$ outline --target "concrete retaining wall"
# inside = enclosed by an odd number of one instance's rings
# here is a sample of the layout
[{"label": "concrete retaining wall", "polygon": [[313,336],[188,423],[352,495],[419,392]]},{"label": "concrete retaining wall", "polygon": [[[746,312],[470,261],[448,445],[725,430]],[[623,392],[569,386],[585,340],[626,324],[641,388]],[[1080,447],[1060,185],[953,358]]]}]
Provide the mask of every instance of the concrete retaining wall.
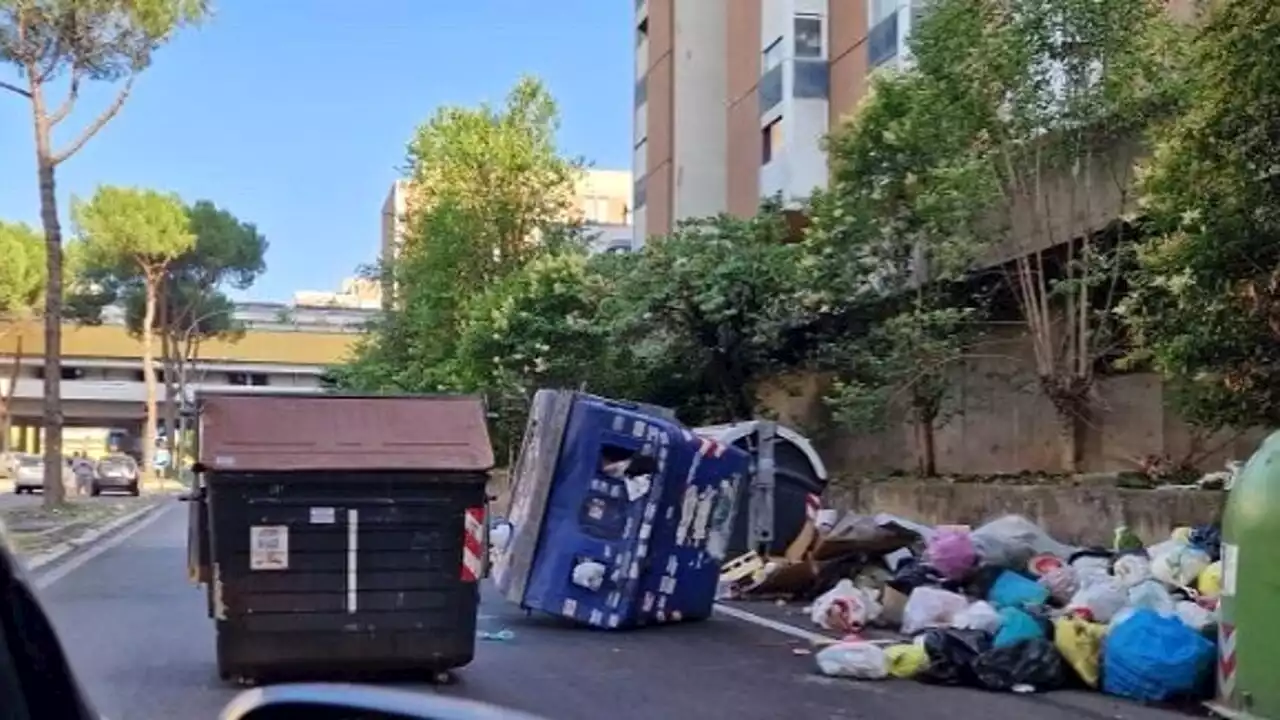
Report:
[{"label": "concrete retaining wall", "polygon": [[930,524],[949,523],[977,525],[1005,514],[1020,514],[1036,522],[1061,541],[1076,544],[1110,546],[1116,525],[1127,524],[1148,544],[1164,539],[1178,526],[1217,522],[1226,494],[1216,491],[1123,489],[1111,486],[1018,485],[993,483],[950,483],[937,481],[885,480],[856,482],[836,481],[827,490],[824,503],[827,507],[852,510],[862,513],[890,513]]}]

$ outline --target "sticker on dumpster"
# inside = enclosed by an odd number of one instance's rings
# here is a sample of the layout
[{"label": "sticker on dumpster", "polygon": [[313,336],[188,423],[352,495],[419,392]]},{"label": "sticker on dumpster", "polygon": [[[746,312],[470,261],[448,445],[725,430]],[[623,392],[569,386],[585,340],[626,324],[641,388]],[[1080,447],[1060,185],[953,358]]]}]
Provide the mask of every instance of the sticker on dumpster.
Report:
[{"label": "sticker on dumpster", "polygon": [[310,510],[310,524],[334,524],[336,521],[336,515],[335,508],[331,507],[312,507]]},{"label": "sticker on dumpster", "polygon": [[287,570],[289,563],[288,526],[251,526],[250,531],[250,570]]},{"label": "sticker on dumpster", "polygon": [[1239,545],[1223,543],[1222,548],[1222,579],[1221,594],[1225,596],[1234,596],[1236,592],[1239,558]]}]

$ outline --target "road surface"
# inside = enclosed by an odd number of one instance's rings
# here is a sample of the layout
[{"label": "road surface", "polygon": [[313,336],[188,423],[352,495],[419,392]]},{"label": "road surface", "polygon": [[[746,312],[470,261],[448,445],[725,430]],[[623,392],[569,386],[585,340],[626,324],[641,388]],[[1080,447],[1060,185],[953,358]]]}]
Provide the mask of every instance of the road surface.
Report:
[{"label": "road surface", "polygon": [[[1058,693],[1041,696],[1002,695],[900,682],[860,683],[815,676],[812,657],[792,653],[806,644],[777,631],[723,616],[704,623],[658,628],[623,634],[581,630],[522,615],[492,596],[481,607],[481,629],[514,632],[511,641],[480,641],[476,662],[461,671],[459,684],[438,690],[429,686],[406,686],[424,692],[445,692],[531,712],[553,720],[702,720],[709,717],[742,720],[1028,720],[1168,720],[1179,716],[1084,693]],[[204,595],[187,582],[185,566],[186,515],[176,502],[120,542],[82,563],[75,561],[36,579],[42,596],[87,692],[109,720],[212,720],[236,691],[219,682],[214,671],[212,622],[206,617]]]}]

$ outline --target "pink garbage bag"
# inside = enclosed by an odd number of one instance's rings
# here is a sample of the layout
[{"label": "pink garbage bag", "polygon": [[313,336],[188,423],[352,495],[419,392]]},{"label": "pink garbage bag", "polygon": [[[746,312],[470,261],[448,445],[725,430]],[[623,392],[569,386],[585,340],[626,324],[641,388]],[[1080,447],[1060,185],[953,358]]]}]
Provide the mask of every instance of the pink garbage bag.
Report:
[{"label": "pink garbage bag", "polygon": [[977,554],[969,532],[958,530],[940,530],[934,534],[926,546],[925,557],[927,563],[938,571],[945,577],[952,580],[959,580],[967,576],[976,564]]}]

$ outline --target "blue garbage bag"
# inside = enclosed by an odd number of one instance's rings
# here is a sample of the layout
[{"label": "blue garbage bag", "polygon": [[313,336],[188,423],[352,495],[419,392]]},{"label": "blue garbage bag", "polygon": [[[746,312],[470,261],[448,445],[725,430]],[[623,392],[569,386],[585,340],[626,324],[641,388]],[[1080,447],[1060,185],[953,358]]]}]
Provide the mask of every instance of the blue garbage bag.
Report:
[{"label": "blue garbage bag", "polygon": [[996,579],[989,590],[987,598],[989,602],[997,608],[1010,607],[1020,607],[1042,605],[1048,600],[1049,594],[1048,588],[1033,580],[1013,571],[1005,570]]},{"label": "blue garbage bag", "polygon": [[1105,693],[1146,702],[1160,702],[1184,696],[1192,696],[1202,687],[1215,662],[1216,648],[1213,642],[1185,625],[1176,617],[1165,617],[1149,609],[1138,609],[1129,617],[1112,629],[1103,644],[1102,687]]},{"label": "blue garbage bag", "polygon": [[1000,648],[1011,646],[1025,641],[1046,638],[1046,632],[1042,622],[1029,613],[1022,609],[1013,607],[1004,607],[999,612],[1001,622],[993,641],[993,647]]}]

